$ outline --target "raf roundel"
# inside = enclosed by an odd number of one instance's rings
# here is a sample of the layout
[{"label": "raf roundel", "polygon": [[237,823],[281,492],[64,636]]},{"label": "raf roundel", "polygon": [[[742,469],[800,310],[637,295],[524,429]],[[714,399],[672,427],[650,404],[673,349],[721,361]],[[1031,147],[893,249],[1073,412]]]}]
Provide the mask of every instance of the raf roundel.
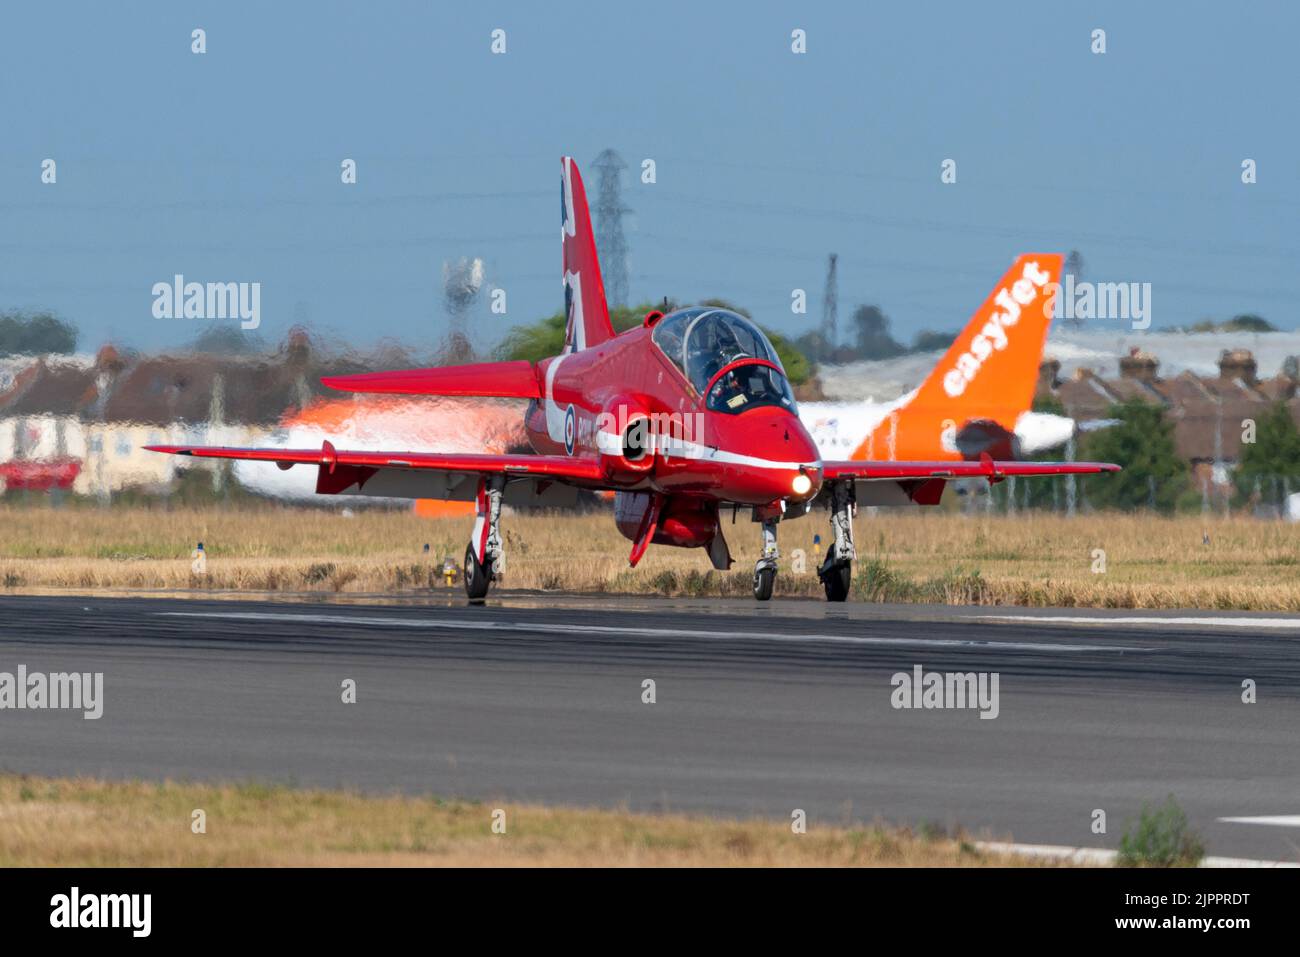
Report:
[{"label": "raf roundel", "polygon": [[575,411],[574,407],[571,403],[567,408],[565,413],[564,430],[564,441],[566,452],[571,457],[574,453],[575,446],[576,426]]}]

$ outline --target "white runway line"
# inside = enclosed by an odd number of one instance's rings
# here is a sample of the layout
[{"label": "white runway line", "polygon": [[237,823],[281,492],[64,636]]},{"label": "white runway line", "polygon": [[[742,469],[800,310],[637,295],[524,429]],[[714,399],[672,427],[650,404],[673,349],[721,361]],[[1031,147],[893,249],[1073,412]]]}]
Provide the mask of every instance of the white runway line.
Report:
[{"label": "white runway line", "polygon": [[1078,653],[1103,651],[1110,652],[1144,652],[1147,648],[1029,642],[919,638],[893,638],[852,635],[818,634],[766,634],[760,628],[770,628],[772,623],[767,621],[757,623],[754,632],[682,629],[657,626],[634,627],[622,626],[503,622],[448,618],[420,619],[365,616],[262,612],[215,612],[156,612],[158,616],[255,621],[300,622],[306,624],[341,624],[432,629],[552,633],[556,634],[631,635],[655,638],[672,637],[700,639],[834,642],[867,645],[936,648],[980,648],[1025,651]]},{"label": "white runway line", "polygon": [[[1053,845],[1044,845],[978,841],[975,847],[992,853],[1011,854],[1024,857],[1046,858],[1079,865],[1113,866],[1118,857],[1118,852],[1113,850]],[[1202,859],[1199,866],[1205,868],[1300,868],[1300,863],[1208,856]]]},{"label": "white runway line", "polygon": [[1277,816],[1233,817],[1223,817],[1216,819],[1221,822],[1290,827],[1300,827],[1300,815],[1283,815]]},{"label": "white runway line", "polygon": [[1277,629],[1300,630],[1300,618],[1257,618],[1189,616],[1185,617],[1116,617],[1024,615],[979,615],[974,617],[980,620],[991,621],[1051,624],[1208,626],[1215,627]]}]

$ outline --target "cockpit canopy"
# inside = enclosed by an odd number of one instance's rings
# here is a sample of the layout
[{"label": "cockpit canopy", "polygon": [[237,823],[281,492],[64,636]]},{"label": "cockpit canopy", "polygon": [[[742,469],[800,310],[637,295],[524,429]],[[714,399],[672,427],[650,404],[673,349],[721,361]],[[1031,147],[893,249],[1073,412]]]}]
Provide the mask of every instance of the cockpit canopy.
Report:
[{"label": "cockpit canopy", "polygon": [[[738,314],[724,309],[697,307],[677,311],[659,320],[653,328],[652,338],[661,351],[675,364],[700,395],[705,393],[706,407],[714,411],[735,414],[760,406],[779,406],[797,414],[795,402],[776,351],[756,325]],[[745,360],[755,361],[736,367],[713,383],[714,377],[727,366]]]}]

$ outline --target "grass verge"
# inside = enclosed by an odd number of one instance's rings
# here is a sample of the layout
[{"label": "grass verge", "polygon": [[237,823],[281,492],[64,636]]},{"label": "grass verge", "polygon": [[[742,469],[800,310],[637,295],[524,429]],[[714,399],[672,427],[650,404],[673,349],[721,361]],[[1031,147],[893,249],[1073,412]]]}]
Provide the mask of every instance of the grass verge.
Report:
[{"label": "grass verge", "polygon": [[[941,866],[1045,866],[1044,862],[983,853],[961,835],[950,836],[937,829],[833,826],[810,820],[805,834],[794,834],[789,823],[756,820],[740,821],[691,816],[393,796],[368,796],[350,792],[300,789],[252,783],[232,785],[55,778],[0,774],[0,866]],[[493,814],[504,810],[505,834],[493,833]],[[197,810],[204,812],[205,833],[192,832]]]},{"label": "grass verge", "polygon": [[[993,516],[863,510],[856,523],[859,557],[852,600],[1067,607],[1186,608],[1300,611],[1300,525],[1264,520],[1109,514],[1068,518],[1047,514]],[[359,510],[351,517],[339,511],[247,504],[229,507],[65,506],[0,506],[0,592],[151,590],[407,595],[434,592],[461,595],[460,585],[444,585],[436,569],[444,557],[462,559],[473,518],[421,518],[407,511]],[[630,544],[616,530],[610,513],[513,514],[503,517],[506,563],[502,588],[542,591],[749,598],[759,542],[756,526],[743,519],[723,526],[737,564],[729,573],[712,570],[703,551],[653,546],[635,570],[626,566]],[[823,512],[782,524],[778,596],[822,597],[814,535],[828,536]],[[199,540],[206,544],[206,573],[193,573],[190,554]]]}]

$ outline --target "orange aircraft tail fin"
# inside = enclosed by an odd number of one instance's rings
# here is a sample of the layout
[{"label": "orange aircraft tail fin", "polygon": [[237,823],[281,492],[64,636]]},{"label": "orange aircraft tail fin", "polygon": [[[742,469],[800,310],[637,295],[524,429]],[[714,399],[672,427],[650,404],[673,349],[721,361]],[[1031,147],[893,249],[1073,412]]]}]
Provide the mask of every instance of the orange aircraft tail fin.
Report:
[{"label": "orange aircraft tail fin", "polygon": [[1059,287],[1063,258],[1059,253],[1022,254],[996,285],[917,392],[885,417],[855,450],[854,459],[962,459],[991,449],[1007,456],[1009,451],[997,448],[1001,439],[1011,440],[1018,417],[1031,408],[1052,313],[1053,296]]}]

